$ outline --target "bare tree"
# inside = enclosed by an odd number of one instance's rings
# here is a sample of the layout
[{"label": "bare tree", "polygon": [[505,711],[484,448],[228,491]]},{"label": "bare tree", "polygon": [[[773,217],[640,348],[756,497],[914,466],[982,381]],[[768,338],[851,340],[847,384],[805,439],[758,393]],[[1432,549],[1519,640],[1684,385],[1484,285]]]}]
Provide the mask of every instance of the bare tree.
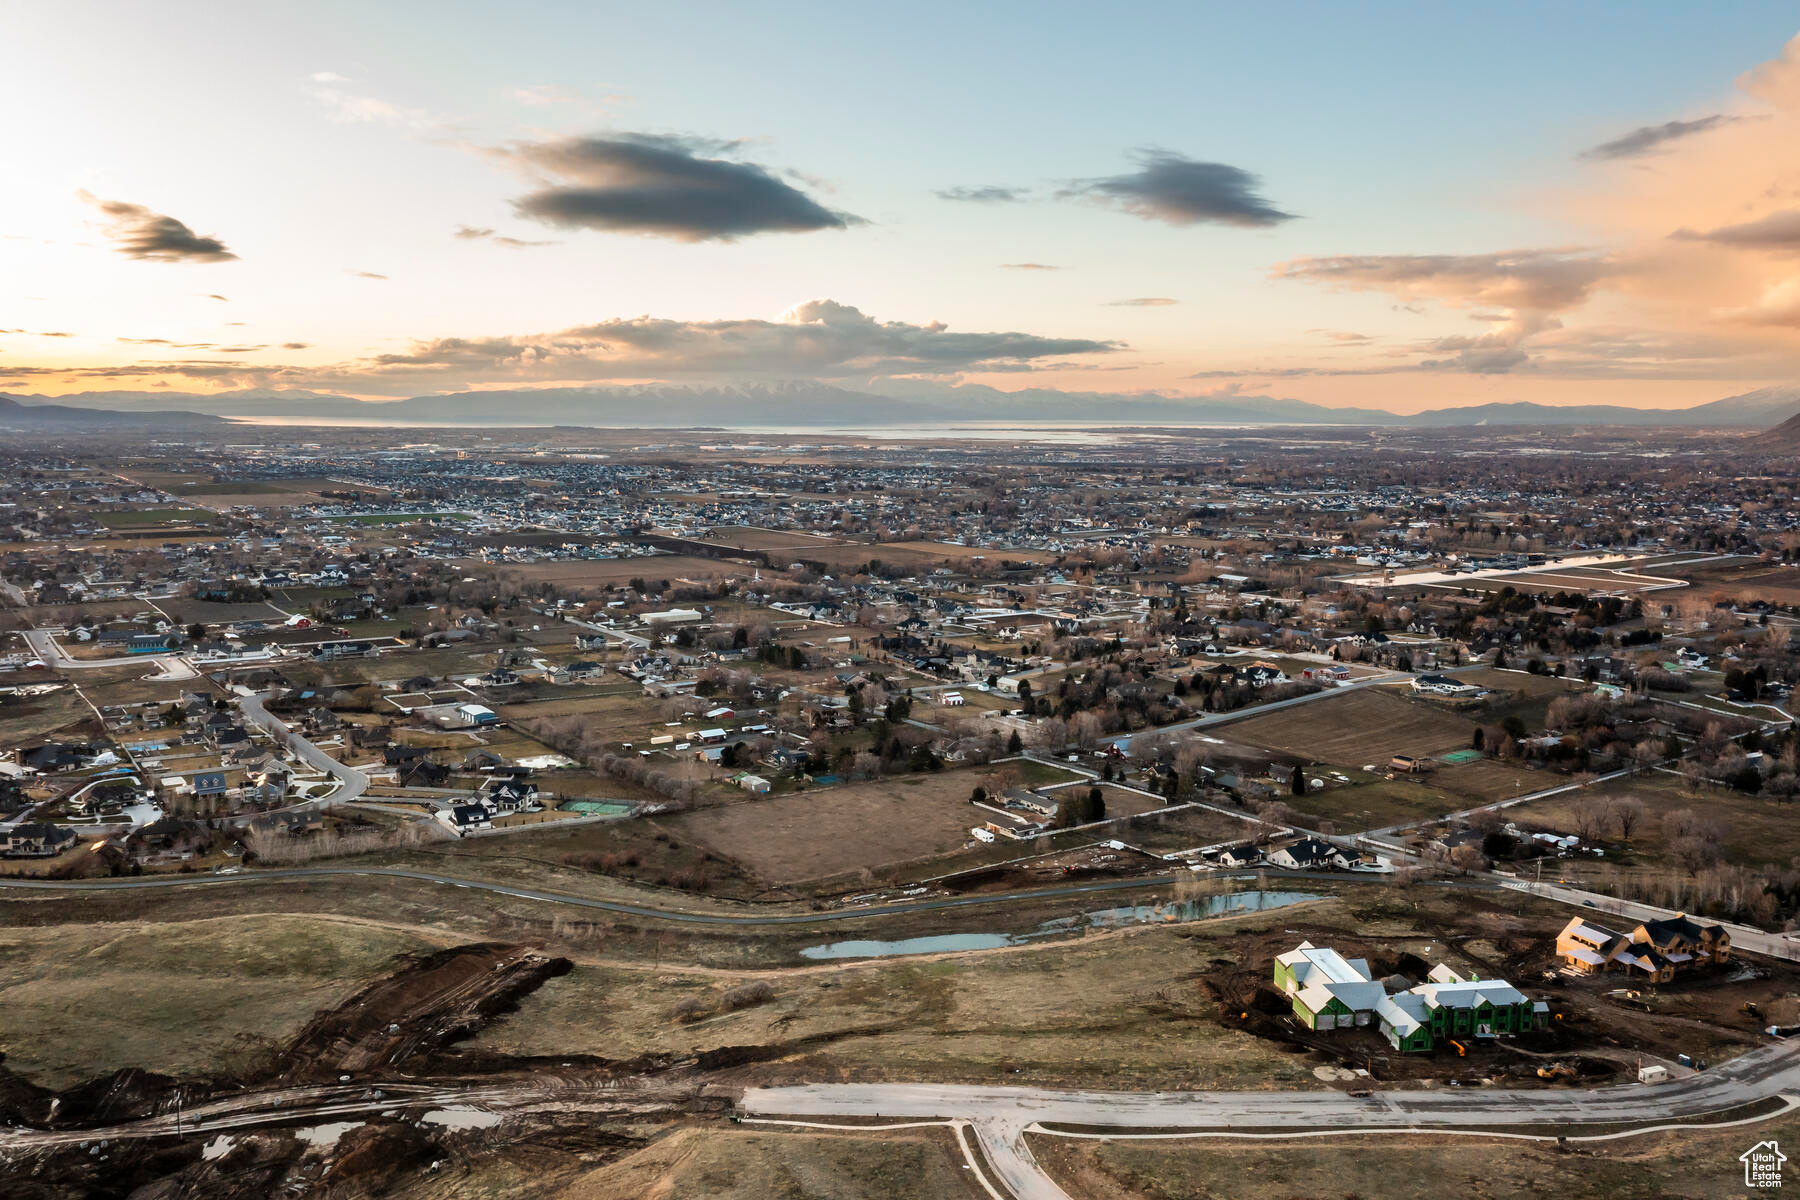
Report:
[{"label": "bare tree", "polygon": [[1647,816],[1647,810],[1643,802],[1633,797],[1624,797],[1613,803],[1612,815],[1621,842],[1629,844],[1634,830],[1640,826]]}]

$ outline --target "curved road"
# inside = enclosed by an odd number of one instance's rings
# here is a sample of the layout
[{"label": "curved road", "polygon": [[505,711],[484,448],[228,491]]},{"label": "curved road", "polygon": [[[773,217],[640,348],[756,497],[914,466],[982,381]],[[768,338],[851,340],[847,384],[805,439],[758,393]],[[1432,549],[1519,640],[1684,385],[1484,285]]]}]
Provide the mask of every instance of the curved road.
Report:
[{"label": "curved road", "polygon": [[239,708],[245,718],[274,737],[285,736],[289,745],[303,761],[338,780],[340,786],[330,795],[292,806],[292,810],[301,810],[315,805],[320,807],[351,802],[361,796],[370,784],[369,777],[362,771],[340,763],[304,737],[294,732],[283,722],[268,712],[264,706],[265,696],[258,694],[247,694],[239,697]]},{"label": "curved road", "polygon": [[1091,1127],[1120,1134],[1178,1131],[1200,1135],[1259,1130],[1419,1130],[1527,1126],[1638,1125],[1712,1114],[1800,1091],[1800,1043],[1783,1043],[1756,1050],[1711,1070],[1668,1083],[1562,1091],[1487,1089],[1379,1092],[1361,1099],[1340,1091],[1144,1093],[1065,1092],[1042,1089],[944,1085],[830,1084],[747,1090],[741,1103],[745,1112],[759,1116],[918,1119],[935,1118],[970,1122],[995,1172],[1018,1200],[1069,1200],[1066,1194],[1038,1167],[1024,1136],[1047,1125]]},{"label": "curved road", "polygon": [[[999,894],[962,896],[806,913],[733,914],[686,911],[544,891],[401,868],[310,867],[254,869],[235,875],[141,877],[63,881],[0,877],[0,889],[51,891],[98,891],[227,885],[337,877],[398,878],[458,887],[522,899],[596,909],[625,915],[690,924],[734,926],[788,926],[880,917],[984,905],[996,905],[1106,892],[1167,886],[1174,877],[1168,874]],[[1286,873],[1279,877],[1343,881],[1345,876],[1320,873]]]}]

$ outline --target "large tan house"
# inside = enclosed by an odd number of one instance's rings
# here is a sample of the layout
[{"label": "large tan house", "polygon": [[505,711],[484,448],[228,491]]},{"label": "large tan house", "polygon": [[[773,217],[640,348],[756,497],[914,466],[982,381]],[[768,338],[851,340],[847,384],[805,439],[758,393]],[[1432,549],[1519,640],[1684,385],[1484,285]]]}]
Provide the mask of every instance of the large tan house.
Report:
[{"label": "large tan house", "polygon": [[1678,973],[1700,964],[1724,963],[1730,956],[1730,934],[1720,925],[1697,922],[1682,913],[1672,918],[1646,922],[1627,933],[1621,934],[1582,917],[1573,918],[1558,935],[1555,949],[1567,968],[1585,974],[1596,974],[1618,968],[1649,982],[1669,982]]}]

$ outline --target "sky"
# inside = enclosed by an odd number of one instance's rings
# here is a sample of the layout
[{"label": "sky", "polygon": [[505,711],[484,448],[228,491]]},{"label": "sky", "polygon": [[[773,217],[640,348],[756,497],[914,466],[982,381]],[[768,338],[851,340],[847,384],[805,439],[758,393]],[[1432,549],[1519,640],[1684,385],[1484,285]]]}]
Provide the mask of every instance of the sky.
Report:
[{"label": "sky", "polygon": [[983,385],[1124,394],[1278,396],[1400,412],[1503,401],[1684,406],[1800,379],[1800,23],[1791,4],[1465,5],[722,4],[62,3],[11,4],[0,102],[11,117],[0,207],[0,391],[54,395],[100,390],[306,389],[375,399],[471,389],[613,384],[826,382],[854,389]]}]

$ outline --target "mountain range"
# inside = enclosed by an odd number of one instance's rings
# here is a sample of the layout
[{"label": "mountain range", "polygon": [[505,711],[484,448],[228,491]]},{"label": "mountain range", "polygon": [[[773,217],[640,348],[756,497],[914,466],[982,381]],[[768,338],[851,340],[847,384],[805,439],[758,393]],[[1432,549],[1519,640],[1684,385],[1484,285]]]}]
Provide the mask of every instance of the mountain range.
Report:
[{"label": "mountain range", "polygon": [[984,423],[1053,423],[1087,425],[1204,426],[1284,425],[1440,428],[1491,425],[1556,426],[1619,426],[1742,429],[1766,428],[1800,412],[1800,384],[1766,388],[1683,409],[1653,409],[1607,405],[1553,406],[1513,401],[1401,414],[1373,408],[1335,408],[1289,398],[1232,395],[1188,396],[1075,392],[1036,388],[1010,392],[978,385],[946,385],[886,380],[856,389],[815,382],[712,387],[659,384],[454,392],[381,402],[316,391],[255,389],[213,393],[98,391],[55,397],[0,394],[0,423],[68,424],[89,413],[100,423],[190,423],[223,417],[319,424],[362,423],[403,426],[509,426],[845,428],[907,426],[953,427]]},{"label": "mountain range", "polygon": [[42,397],[24,398],[0,395],[0,429],[59,430],[76,431],[95,428],[170,428],[200,425],[221,426],[229,424],[223,417],[189,411],[153,410],[133,410],[119,411],[53,403],[37,403]]}]

